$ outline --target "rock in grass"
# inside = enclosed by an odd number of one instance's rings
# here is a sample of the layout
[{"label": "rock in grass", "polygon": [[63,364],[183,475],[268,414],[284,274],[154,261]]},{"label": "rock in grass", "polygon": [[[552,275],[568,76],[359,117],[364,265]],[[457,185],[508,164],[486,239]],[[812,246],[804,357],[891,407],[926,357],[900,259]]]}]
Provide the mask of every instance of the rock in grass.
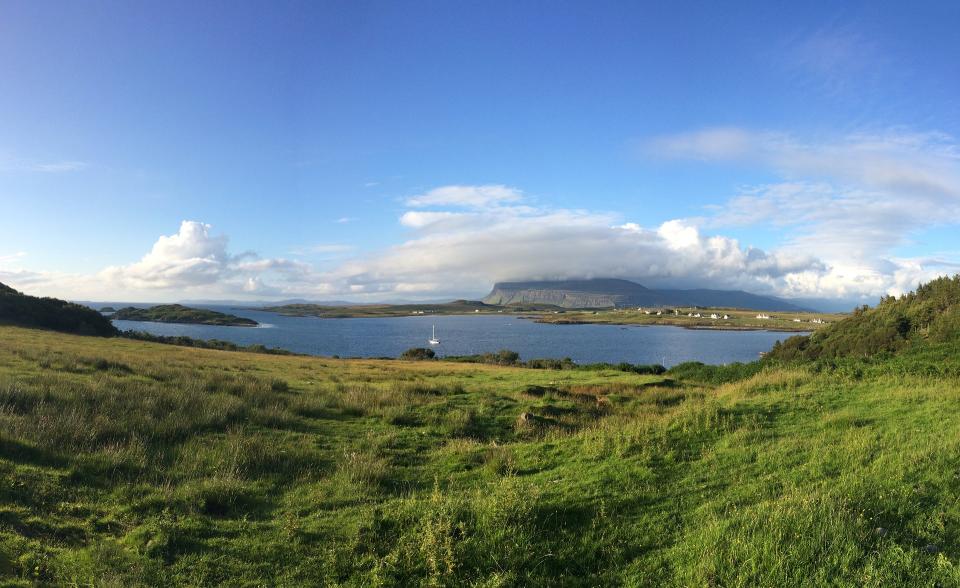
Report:
[{"label": "rock in grass", "polygon": [[929,554],[935,554],[939,552],[939,548],[937,545],[933,544],[927,544],[923,549],[923,551]]},{"label": "rock in grass", "polygon": [[534,423],[537,417],[531,413],[527,412],[522,412],[517,419],[517,425],[529,425]]}]

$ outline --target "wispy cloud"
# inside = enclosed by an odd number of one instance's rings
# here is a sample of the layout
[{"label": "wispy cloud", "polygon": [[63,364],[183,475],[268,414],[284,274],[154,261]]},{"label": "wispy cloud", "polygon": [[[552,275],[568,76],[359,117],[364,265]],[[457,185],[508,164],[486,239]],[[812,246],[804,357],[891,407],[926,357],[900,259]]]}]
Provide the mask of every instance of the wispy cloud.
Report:
[{"label": "wispy cloud", "polygon": [[0,254],[0,264],[13,264],[18,262],[25,257],[26,257],[27,253],[22,251],[18,251],[10,254]]},{"label": "wispy cloud", "polygon": [[89,167],[89,163],[78,161],[58,161],[60,162],[36,163],[26,166],[26,170],[42,173],[64,173],[82,171]]},{"label": "wispy cloud", "polygon": [[346,224],[357,221],[359,219],[355,217],[341,217],[337,219],[334,222],[338,224]]},{"label": "wispy cloud", "polygon": [[489,184],[487,185],[453,185],[436,188],[425,193],[408,198],[405,203],[411,207],[450,206],[476,208],[480,208],[511,203],[523,199],[523,193],[519,189],[499,184]]},{"label": "wispy cloud", "polygon": [[871,102],[881,80],[893,76],[902,76],[906,68],[896,66],[895,53],[887,51],[857,23],[836,21],[812,30],[802,30],[785,37],[780,47],[774,50],[776,69],[785,73],[798,88],[815,92],[820,95],[832,98],[854,99],[860,102]]},{"label": "wispy cloud", "polygon": [[91,165],[87,162],[75,160],[42,161],[13,157],[0,157],[0,171],[53,174],[69,173],[82,171],[88,169]]},{"label": "wispy cloud", "polygon": [[356,248],[352,245],[346,244],[331,243],[329,244],[318,244],[296,248],[290,251],[291,254],[301,256],[315,254],[341,254],[351,252]]}]

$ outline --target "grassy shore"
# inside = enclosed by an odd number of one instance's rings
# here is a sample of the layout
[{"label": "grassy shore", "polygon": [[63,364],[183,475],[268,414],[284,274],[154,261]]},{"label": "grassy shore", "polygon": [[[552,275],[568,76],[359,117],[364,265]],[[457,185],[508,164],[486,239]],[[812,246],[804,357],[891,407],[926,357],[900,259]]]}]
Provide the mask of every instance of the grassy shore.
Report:
[{"label": "grassy shore", "polygon": [[[632,308],[626,309],[583,310],[544,313],[537,318],[538,322],[558,324],[607,324],[630,325],[670,325],[691,328],[727,330],[769,330],[791,332],[810,332],[841,319],[846,315],[805,312],[763,311],[716,308],[681,308],[665,310]],[[758,318],[759,314],[770,318]]]},{"label": "grassy shore", "polygon": [[96,585],[616,585],[960,585],[960,355],[952,347],[889,360],[716,368],[689,366],[658,376],[613,371],[537,370],[460,363],[339,360],[192,349],[121,339],[96,339],[2,326],[0,333],[0,583]]}]

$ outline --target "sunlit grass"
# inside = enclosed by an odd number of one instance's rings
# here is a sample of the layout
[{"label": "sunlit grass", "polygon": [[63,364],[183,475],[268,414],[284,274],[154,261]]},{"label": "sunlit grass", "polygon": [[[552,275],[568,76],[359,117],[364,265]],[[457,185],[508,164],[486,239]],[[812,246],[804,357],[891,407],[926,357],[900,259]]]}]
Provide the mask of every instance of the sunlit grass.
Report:
[{"label": "sunlit grass", "polygon": [[353,360],[261,355],[175,347],[118,339],[97,339],[0,327],[0,582],[94,585],[689,585],[957,585],[960,581],[960,385],[955,378],[897,370],[897,378],[871,374],[872,367],[833,371],[809,367],[731,368],[718,375],[705,368],[687,369],[688,381],[613,371],[539,370],[456,363]]}]

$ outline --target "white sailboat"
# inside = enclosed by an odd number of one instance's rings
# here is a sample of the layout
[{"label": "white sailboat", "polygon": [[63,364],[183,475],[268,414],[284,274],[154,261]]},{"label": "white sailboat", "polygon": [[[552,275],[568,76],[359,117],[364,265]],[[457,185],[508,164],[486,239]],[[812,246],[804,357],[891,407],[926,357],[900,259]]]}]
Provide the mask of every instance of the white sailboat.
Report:
[{"label": "white sailboat", "polygon": [[429,344],[433,345],[437,345],[440,344],[440,340],[436,337],[435,325],[433,325],[432,336],[429,340]]}]

